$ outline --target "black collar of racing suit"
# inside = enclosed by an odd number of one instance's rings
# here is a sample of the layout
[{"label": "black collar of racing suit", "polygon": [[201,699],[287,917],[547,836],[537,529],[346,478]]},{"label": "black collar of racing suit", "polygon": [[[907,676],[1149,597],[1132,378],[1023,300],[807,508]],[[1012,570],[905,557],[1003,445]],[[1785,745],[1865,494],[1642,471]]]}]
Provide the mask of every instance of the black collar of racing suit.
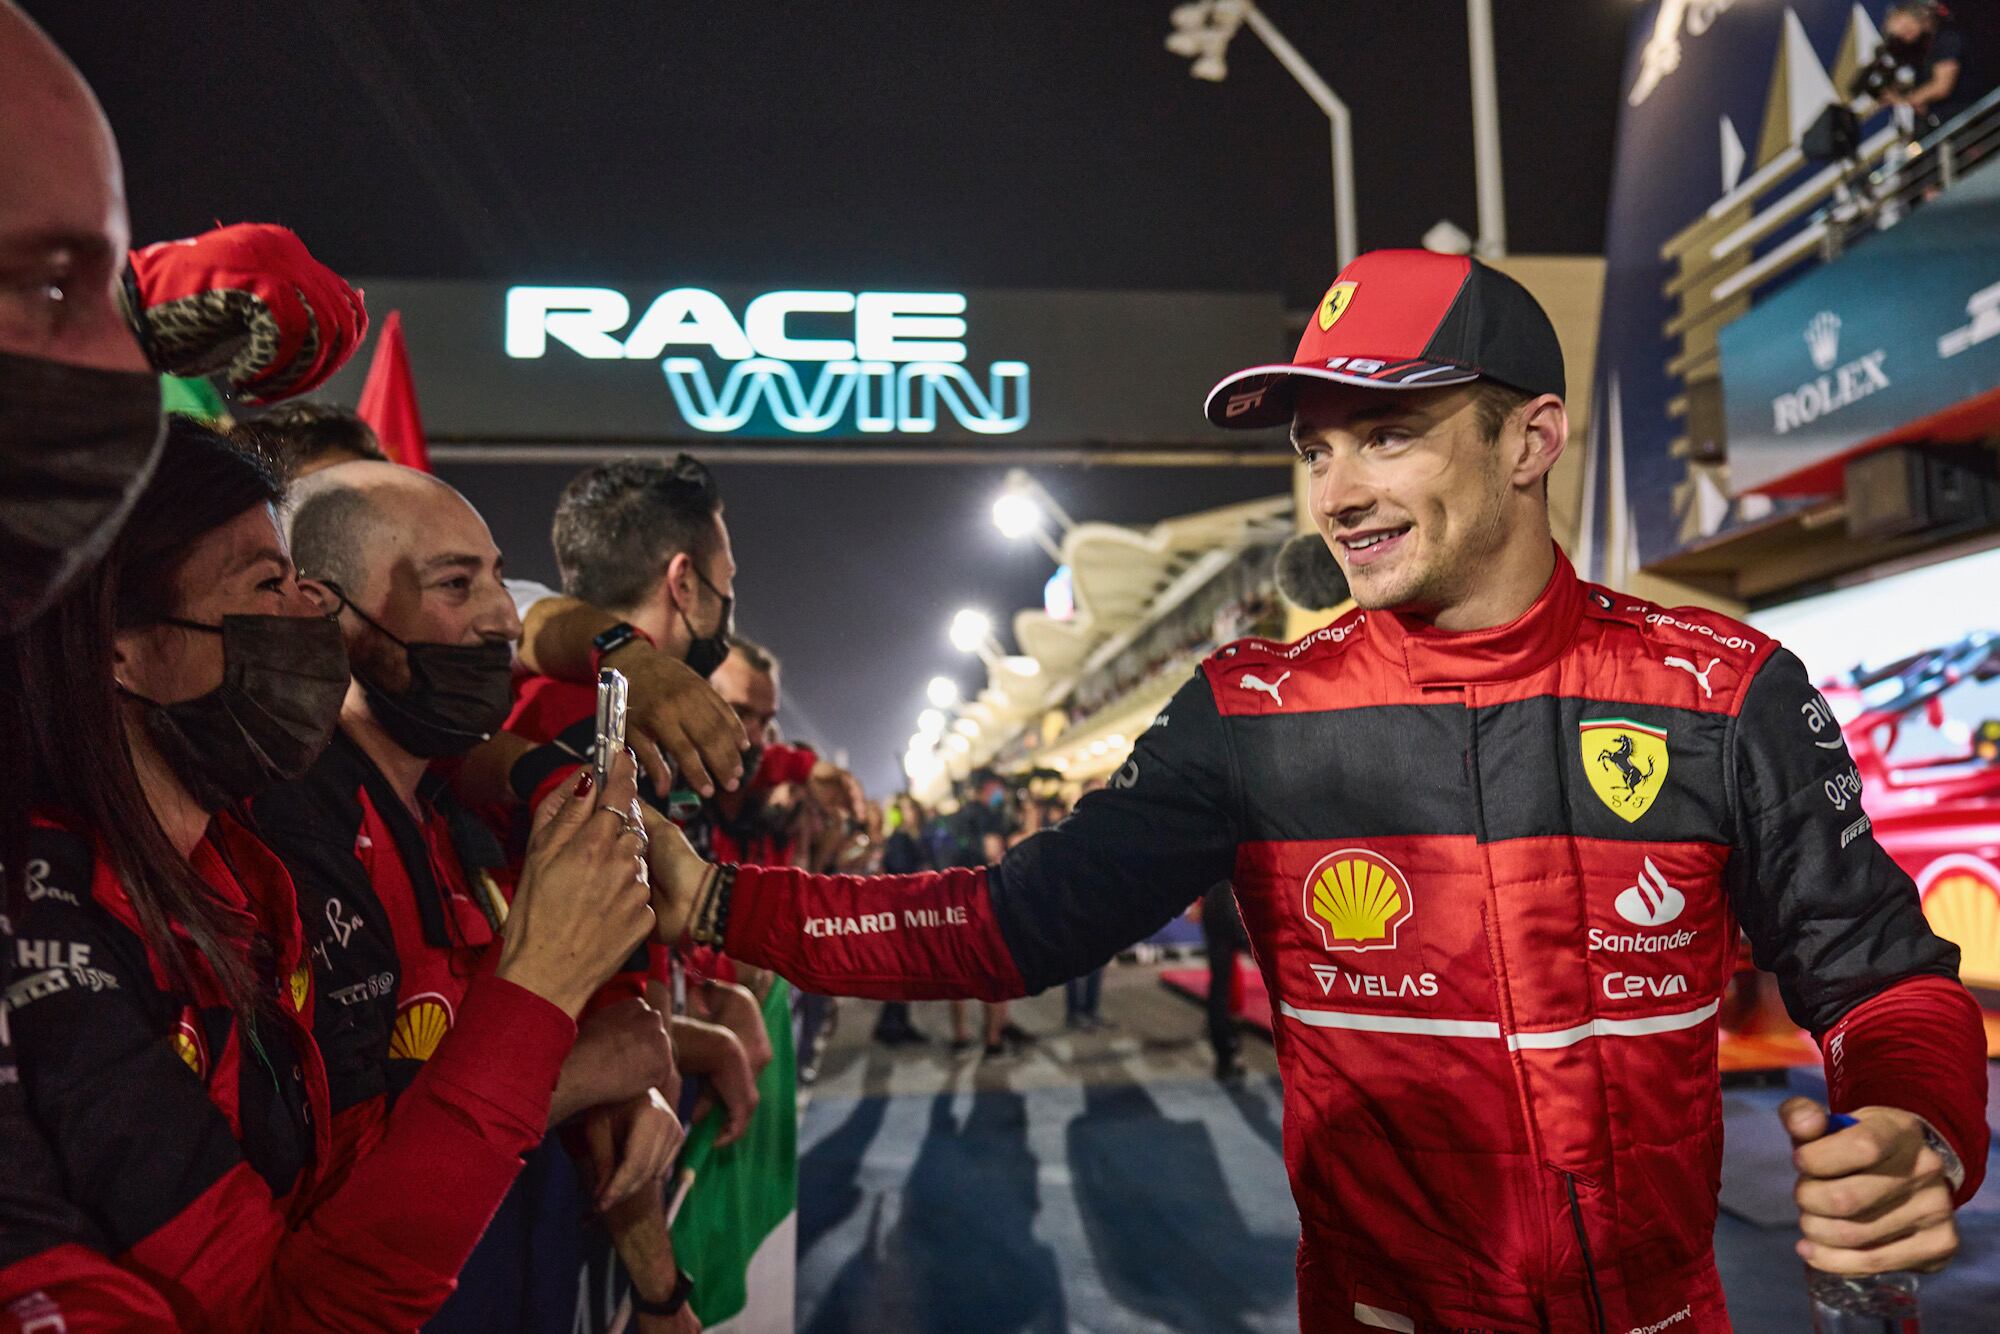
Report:
[{"label": "black collar of racing suit", "polygon": [[[343,729],[336,729],[332,745],[342,749],[358,772],[361,785],[389,831],[410,881],[426,944],[443,950],[459,943],[450,930],[445,891],[434,874],[430,846],[420,825],[382,772]],[[448,835],[465,875],[505,865],[505,856],[495,835],[455,799],[445,778],[433,770],[427,770],[418,787],[419,800],[445,822]],[[502,926],[495,908],[482,894],[473,891],[472,898],[497,934]]]},{"label": "black collar of racing suit", "polygon": [[1570,647],[1582,622],[1585,588],[1559,546],[1555,551],[1555,567],[1547,585],[1529,609],[1512,622],[1498,627],[1464,632],[1442,632],[1421,619],[1387,611],[1371,611],[1364,615],[1370,640],[1418,686],[1456,686],[1522,679],[1544,668]]}]

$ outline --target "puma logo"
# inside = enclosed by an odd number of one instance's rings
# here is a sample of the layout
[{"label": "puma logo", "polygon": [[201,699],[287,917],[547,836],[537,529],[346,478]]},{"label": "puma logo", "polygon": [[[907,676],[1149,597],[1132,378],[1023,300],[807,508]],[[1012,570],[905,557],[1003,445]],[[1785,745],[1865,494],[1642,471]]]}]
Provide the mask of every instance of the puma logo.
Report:
[{"label": "puma logo", "polygon": [[1267,682],[1255,675],[1247,673],[1236,682],[1240,688],[1266,693],[1282,708],[1283,703],[1280,693],[1281,688],[1292,673],[1288,670],[1274,682]]},{"label": "puma logo", "polygon": [[1697,680],[1701,687],[1705,698],[1712,698],[1713,692],[1708,678],[1714,667],[1720,662],[1719,658],[1712,658],[1706,667],[1698,670],[1692,661],[1676,656],[1671,656],[1664,659],[1664,665],[1685,670]]}]

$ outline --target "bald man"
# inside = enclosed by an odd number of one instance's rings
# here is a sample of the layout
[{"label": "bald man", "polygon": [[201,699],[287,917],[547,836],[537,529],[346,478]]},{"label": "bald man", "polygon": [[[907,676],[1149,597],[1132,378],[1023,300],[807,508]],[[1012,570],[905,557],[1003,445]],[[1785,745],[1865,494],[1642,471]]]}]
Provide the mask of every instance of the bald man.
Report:
[{"label": "bald man", "polygon": [[25,623],[102,552],[150,469],[162,441],[159,386],[120,307],[120,291],[130,237],[121,167],[112,131],[90,90],[70,62],[16,7],[0,2],[0,208],[0,632]]},{"label": "bald man", "polygon": [[[500,727],[510,707],[511,653],[521,625],[501,579],[504,562],[483,519],[459,493],[432,476],[387,463],[362,461],[325,468],[297,483],[288,510],[289,539],[302,582],[340,620],[354,676],[333,743],[303,780],[260,797],[253,809],[267,840],[292,872],[324,1002],[315,1014],[315,1035],[325,1057],[337,1140],[372,1141],[404,1089],[451,1034],[455,1015],[490,973],[501,945],[510,873],[500,843],[433,771],[433,762],[455,759]],[[499,1330],[534,1328],[552,1300],[574,1303],[584,1242],[575,1220],[589,1208],[653,1199],[682,1136],[670,1101],[677,1079],[665,1019],[630,983],[589,1010],[553,1095],[550,1126],[578,1117],[604,1153],[587,1193],[558,1144],[539,1149],[466,1266],[466,1279],[428,1328]],[[553,1234],[573,1239],[575,1265],[539,1250],[524,1264],[530,1242]],[[655,1209],[644,1217],[653,1256],[667,1246],[664,1217]],[[669,1267],[647,1285],[669,1293],[679,1276]]]},{"label": "bald man", "polygon": [[[122,177],[110,128],[86,85],[68,61],[20,11],[0,0],[0,232],[0,632],[24,623],[101,552],[150,465],[161,438],[158,393],[135,338],[118,313],[117,288],[129,236]],[[8,1034],[4,993],[12,952],[4,901],[0,901],[0,1332],[31,1328],[171,1328],[169,1308],[149,1287],[104,1258],[91,1221],[63,1200],[58,1166],[24,1110]],[[96,486],[79,486],[78,468],[91,446],[102,448],[111,470]]]}]

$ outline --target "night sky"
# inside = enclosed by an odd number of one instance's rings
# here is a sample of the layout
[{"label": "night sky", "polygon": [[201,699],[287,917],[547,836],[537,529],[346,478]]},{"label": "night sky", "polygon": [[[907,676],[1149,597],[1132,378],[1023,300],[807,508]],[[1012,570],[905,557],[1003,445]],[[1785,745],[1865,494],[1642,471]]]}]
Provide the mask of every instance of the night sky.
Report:
[{"label": "night sky", "polygon": [[[836,5],[734,0],[728,4],[432,0],[316,0],[296,5],[25,0],[95,87],[122,142],[136,238],[149,241],[244,218],[285,222],[345,274],[396,277],[904,289],[1006,287],[1277,291],[1304,308],[1333,274],[1326,121],[1247,29],[1231,46],[1229,80],[1204,84],[1164,48],[1169,0],[914,0]],[[929,675],[956,668],[969,688],[978,677],[943,639],[951,611],[976,604],[998,618],[1035,603],[1051,566],[1033,546],[1009,547],[986,519],[999,468],[723,465],[719,468],[739,563],[740,625],[787,659],[788,731],[849,755],[874,792],[890,789]],[[1439,217],[1476,231],[1464,10],[1452,0],[1265,0],[1266,11],[1354,109],[1361,245],[1411,245]],[[1600,251],[1627,0],[1499,0],[1495,5],[1511,249],[1522,254]],[[1045,468],[1038,474],[1075,517],[1135,523],[1287,489],[1284,469],[1139,469]],[[552,576],[546,520],[566,467],[457,467],[443,471],[481,507],[519,572]],[[1161,386],[1197,412],[1205,385]]]}]

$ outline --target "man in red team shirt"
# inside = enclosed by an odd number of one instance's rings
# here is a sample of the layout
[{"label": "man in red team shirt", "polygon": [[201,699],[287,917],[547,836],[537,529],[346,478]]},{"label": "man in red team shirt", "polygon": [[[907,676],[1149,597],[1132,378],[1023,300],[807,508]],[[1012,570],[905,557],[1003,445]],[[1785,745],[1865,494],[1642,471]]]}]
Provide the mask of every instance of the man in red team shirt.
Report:
[{"label": "man in red team shirt", "polygon": [[[304,777],[263,794],[253,803],[259,829],[292,875],[323,1001],[315,1011],[315,1035],[326,1060],[336,1138],[365,1153],[409,1083],[451,1038],[455,1020],[496,962],[508,909],[506,858],[495,835],[458,801],[435,765],[458,758],[499,728],[511,705],[512,648],[521,626],[501,577],[502,559],[482,518],[455,490],[432,476],[385,462],[359,461],[314,472],[290,496],[288,533],[304,582],[341,624],[353,677],[333,741]],[[549,1126],[573,1122],[616,1153],[588,1187],[598,1211],[632,1201],[614,1229],[642,1302],[666,1304],[678,1285],[659,1188],[682,1136],[672,1105],[678,1083],[664,1015],[642,998],[643,975],[602,991],[584,1018],[551,1099]],[[547,1296],[522,1262],[533,1238],[559,1235],[536,1219],[553,1208],[573,1220],[585,1207],[562,1146],[543,1144],[469,1260],[461,1286],[430,1324],[440,1330],[531,1328],[545,1306],[572,1302],[584,1247],[579,1229],[573,1256],[539,1256]]]},{"label": "man in red team shirt", "polygon": [[1298,1297],[1306,1329],[1727,1330],[1712,1245],[1721,1145],[1716,1016],[1741,929],[1825,1054],[1831,1103],[1859,1123],[1836,1131],[1817,1103],[1788,1101],[1806,1263],[1839,1274],[1938,1268],[1957,1250],[1952,1210],[1978,1187],[1986,1162],[1984,1041],[1975,1005],[1956,978],[1957,950],[1929,931],[1913,889],[1845,795],[1850,757],[1806,725],[1817,696],[1799,660],[1753,629],[1700,608],[1660,608],[1580,580],[1551,539],[1544,482],[1568,437],[1561,352],[1547,316],[1519,284],[1468,258],[1394,250],[1360,256],[1315,308],[1293,362],[1239,371],[1211,391],[1207,415],[1222,427],[1289,425],[1310,482],[1310,514],[1346,574],[1360,608],[1294,645],[1242,640],[1212,655],[1154,723],[1111,784],[991,868],[860,879],[705,864],[684,845],[656,837],[652,865],[659,923],[811,988],[890,998],[1021,996],[1100,965],[1221,879],[1231,880],[1276,1012],[1288,1165],[1302,1221]]}]

